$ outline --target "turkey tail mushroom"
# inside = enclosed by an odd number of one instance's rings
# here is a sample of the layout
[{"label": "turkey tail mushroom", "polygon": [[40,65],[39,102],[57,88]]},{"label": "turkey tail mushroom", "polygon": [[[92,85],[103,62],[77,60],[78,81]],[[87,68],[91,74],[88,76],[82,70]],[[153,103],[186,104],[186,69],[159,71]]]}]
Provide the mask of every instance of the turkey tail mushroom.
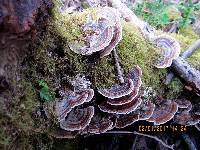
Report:
[{"label": "turkey tail mushroom", "polygon": [[116,121],[115,127],[118,128],[124,128],[134,123],[139,120],[139,115],[137,114],[131,113],[131,114],[119,116]]},{"label": "turkey tail mushroom", "polygon": [[97,115],[93,117],[90,123],[82,132],[82,134],[92,133],[95,134],[105,133],[107,131],[113,129],[113,122],[108,118],[102,118]]},{"label": "turkey tail mushroom", "polygon": [[89,107],[81,109],[73,109],[66,118],[66,119],[61,121],[60,124],[60,128],[67,131],[72,131],[84,129],[87,125],[89,125],[90,122],[94,114],[94,108],[93,106],[89,106]]},{"label": "turkey tail mushroom", "polygon": [[153,41],[154,44],[162,50],[161,54],[161,58],[158,59],[155,65],[155,67],[160,68],[166,68],[170,66],[171,66],[172,62],[172,60],[177,58],[179,56],[180,52],[180,46],[178,42],[173,38],[171,36],[165,35],[164,34],[162,35],[156,36],[156,37]]},{"label": "turkey tail mushroom", "polygon": [[200,115],[193,114],[192,112],[188,112],[187,110],[183,111],[181,113],[177,113],[174,117],[174,122],[175,122],[179,124],[188,126],[195,125],[200,122]]},{"label": "turkey tail mushroom", "polygon": [[60,101],[56,101],[55,108],[56,115],[58,116],[58,121],[64,120],[68,113],[75,107],[81,105],[86,102],[88,102],[93,98],[94,94],[94,93],[93,89],[89,89],[84,91],[83,91],[80,93],[71,92],[69,95],[64,95],[62,99]]},{"label": "turkey tail mushroom", "polygon": [[124,81],[124,83],[120,84],[115,84],[110,88],[106,89],[102,89],[98,90],[99,93],[105,97],[112,99],[119,98],[126,95],[130,94],[133,90],[134,88],[133,81],[130,79],[125,78]]},{"label": "turkey tail mushroom", "polygon": [[128,114],[132,112],[140,105],[142,100],[138,98],[133,99],[131,102],[121,105],[111,105],[106,102],[104,102],[97,107],[99,107],[101,111],[109,113],[122,114]]},{"label": "turkey tail mushroom", "polygon": [[[85,24],[83,24],[82,29],[82,34],[84,34],[84,44],[80,46],[79,42],[76,41],[69,44],[70,49],[76,53],[83,55],[90,55],[94,53],[99,52],[101,58],[110,54],[111,52],[122,38],[122,28],[120,19],[120,15],[116,9],[109,7],[98,7],[100,8],[96,8],[95,17],[91,17],[95,14],[88,14],[87,20]],[[93,11],[90,13],[94,13]]]},{"label": "turkey tail mushroom", "polygon": [[142,84],[141,79],[142,71],[140,67],[138,66],[134,66],[129,72],[127,76],[129,78],[133,81],[134,88],[133,88],[132,92],[128,95],[118,98],[112,99],[108,99],[107,102],[108,103],[112,105],[122,105],[130,102],[135,99],[138,95],[138,92],[141,85]]},{"label": "turkey tail mushroom", "polygon": [[147,121],[152,122],[154,122],[154,125],[158,125],[163,124],[171,120],[174,116],[178,109],[178,107],[177,103],[169,100],[166,101],[160,104],[160,106],[156,106],[154,111],[152,115],[148,120],[147,118]]}]

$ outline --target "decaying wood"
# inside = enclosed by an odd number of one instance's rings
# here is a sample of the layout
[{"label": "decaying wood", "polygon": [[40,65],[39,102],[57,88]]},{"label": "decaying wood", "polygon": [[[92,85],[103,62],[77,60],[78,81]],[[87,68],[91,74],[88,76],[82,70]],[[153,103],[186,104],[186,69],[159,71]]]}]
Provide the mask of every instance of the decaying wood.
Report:
[{"label": "decaying wood", "polygon": [[[183,53],[182,57],[179,57],[175,60],[173,62],[170,68],[172,68],[172,71],[187,82],[189,83],[195,88],[199,91],[200,91],[200,72],[188,64],[186,60],[183,59],[186,58],[192,55],[192,54],[200,45],[198,40],[197,43],[196,43],[189,48],[185,53]],[[108,2],[109,5],[117,9],[118,9],[125,21],[130,22],[135,25],[142,30],[145,25],[145,22],[141,20],[125,5],[119,0],[109,0]],[[150,34],[153,32],[153,36],[155,36],[153,30],[152,32],[146,33],[145,36],[149,36],[151,38],[146,38],[150,40],[151,40],[152,35]],[[170,78],[174,77],[173,76],[171,73]]]},{"label": "decaying wood", "polygon": [[[200,39],[198,40],[187,49],[180,57],[184,59],[186,59],[190,57],[199,47],[200,49]],[[165,84],[169,84],[174,76],[174,73],[172,72],[170,72],[166,75]],[[174,63],[174,65],[178,64],[176,63],[178,62]],[[190,68],[192,68],[191,66]],[[185,74],[187,74],[186,72]],[[178,73],[177,75],[179,75]],[[186,81],[188,81],[187,79]],[[186,63],[186,60],[185,61]],[[188,75],[189,77],[189,74]]]},{"label": "decaying wood", "polygon": [[200,48],[200,39],[199,39],[189,47],[181,56],[181,57],[185,59],[189,57],[199,48]]},{"label": "decaying wood", "polygon": [[190,66],[190,65],[186,60],[181,57],[176,58],[178,59],[173,60],[172,64],[170,68],[171,68],[173,72],[183,79],[196,89],[199,91],[200,91],[200,71],[199,71],[196,69]]}]

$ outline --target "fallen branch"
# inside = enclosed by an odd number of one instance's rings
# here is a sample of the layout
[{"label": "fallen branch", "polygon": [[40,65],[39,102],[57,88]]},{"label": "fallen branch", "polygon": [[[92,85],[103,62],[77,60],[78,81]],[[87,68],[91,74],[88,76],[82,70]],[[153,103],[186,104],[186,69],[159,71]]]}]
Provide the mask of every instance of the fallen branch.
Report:
[{"label": "fallen branch", "polygon": [[184,60],[185,59],[189,57],[199,48],[200,48],[200,39],[199,39],[189,47],[181,56]]},{"label": "fallen branch", "polygon": [[138,135],[136,135],[134,141],[133,140],[132,150],[136,149],[135,148],[138,137]]},{"label": "fallen branch", "polygon": [[[184,59],[186,59],[190,57],[199,47],[200,49],[200,39],[198,40],[189,47],[180,57]],[[165,84],[169,84],[174,76],[174,73],[172,72],[170,72],[166,75]]]},{"label": "fallen branch", "polygon": [[196,89],[199,91],[200,91],[200,71],[196,70],[195,68],[191,67],[187,61],[181,57],[176,58],[178,59],[173,60],[172,64],[170,68],[171,68],[173,72],[183,79]]},{"label": "fallen branch", "polygon": [[[187,52],[183,53],[182,57],[178,57],[178,58],[174,60],[170,68],[172,68],[172,72],[173,71],[180,77],[184,80],[189,83],[195,88],[199,91],[200,91],[200,72],[194,68],[190,66],[184,58],[187,57],[191,56],[192,54],[195,50],[200,44],[195,44],[195,46],[192,46]],[[157,32],[154,28],[150,27],[147,26],[145,22],[141,20],[124,4],[119,0],[108,0],[109,7],[110,6],[116,8],[121,14],[125,21],[129,22],[138,27],[143,33],[146,38],[150,41],[156,37]],[[148,29],[151,28],[151,30]],[[171,76],[173,76],[172,74]]]}]

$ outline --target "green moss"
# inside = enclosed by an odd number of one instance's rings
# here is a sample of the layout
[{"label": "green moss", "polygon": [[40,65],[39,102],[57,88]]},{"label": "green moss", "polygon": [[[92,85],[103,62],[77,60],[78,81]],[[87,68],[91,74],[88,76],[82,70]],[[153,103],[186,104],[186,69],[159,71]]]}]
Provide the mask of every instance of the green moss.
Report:
[{"label": "green moss", "polygon": [[[174,36],[180,44],[181,48],[181,51],[182,53],[190,47],[193,43],[199,39],[199,35],[198,35],[193,31],[191,27],[187,27],[189,28],[184,28],[180,30],[178,34],[172,34],[172,36]],[[196,50],[194,54],[187,59],[187,60],[191,65],[197,69],[200,69],[200,48]]]},{"label": "green moss", "polygon": [[20,90],[19,91],[19,92],[15,98],[15,107],[14,107],[12,112],[11,113],[12,117],[10,121],[18,128],[25,132],[29,132],[33,129],[34,123],[34,121],[32,117],[32,114],[39,104],[38,100],[37,102],[36,99],[36,91],[32,84],[31,83],[26,81],[23,78],[18,84]]},{"label": "green moss", "polygon": [[[39,45],[34,53],[35,61],[37,62],[32,69],[36,69],[37,74],[34,81],[44,79],[50,87],[50,90],[55,91],[55,87],[63,81],[58,77],[70,76],[74,76],[79,73],[83,73],[90,78],[93,84],[93,88],[97,88],[108,87],[112,85],[116,78],[115,77],[114,65],[110,56],[105,57],[102,59],[95,59],[95,56],[89,57],[83,56],[75,53],[70,49],[68,45],[70,41],[76,41],[77,39],[81,40],[85,35],[81,32],[81,27],[85,22],[88,14],[93,13],[95,14],[95,10],[88,9],[81,13],[77,13],[73,15],[67,15],[60,17],[60,14],[55,11],[50,25],[49,25],[47,34],[44,39],[41,40]],[[143,86],[151,87],[163,96],[172,97],[174,96],[176,97],[182,88],[182,84],[172,82],[172,85],[167,86],[161,83],[165,78],[166,73],[166,69],[158,69],[154,67],[154,61],[159,51],[157,48],[153,47],[151,43],[144,39],[142,35],[138,29],[132,25],[124,22],[123,25],[123,36],[121,42],[117,46],[121,65],[123,69],[124,75],[135,65],[139,65],[143,71],[142,78]],[[175,38],[180,41],[181,47],[186,47],[196,40],[196,35],[192,35],[187,32],[183,33],[190,36],[186,36],[179,34],[174,34]],[[167,92],[170,88],[174,88],[176,92],[173,94]],[[37,69],[39,68],[45,72],[42,73]]]},{"label": "green moss", "polygon": [[60,5],[58,1],[56,0],[54,0],[55,7],[54,7],[52,11],[53,21],[51,21],[52,23],[51,29],[54,33],[55,32],[60,35],[63,39],[68,41],[68,44],[74,44],[74,41],[78,42],[80,46],[81,45],[84,44],[84,40],[83,39],[84,35],[81,29],[82,25],[87,22],[88,15],[94,19],[96,19],[96,9],[92,8],[84,10],[83,12],[79,12],[71,14],[63,14],[59,13]]},{"label": "green moss", "polygon": [[183,85],[180,80],[176,77],[174,77],[170,83],[170,84],[166,86],[168,92],[167,93],[169,94],[166,94],[165,98],[169,99],[173,99],[179,96],[180,96],[181,93],[183,89]]},{"label": "green moss", "polygon": [[164,69],[158,69],[153,66],[154,60],[157,55],[157,51],[155,47],[154,47],[144,39],[139,31],[133,26],[127,23],[123,23],[123,37],[118,46],[120,58],[121,63],[125,73],[126,73],[135,65],[139,65],[141,68],[143,73],[142,74],[142,80],[145,85],[156,88],[160,85],[160,80],[163,79],[164,75],[166,74],[166,70]]}]

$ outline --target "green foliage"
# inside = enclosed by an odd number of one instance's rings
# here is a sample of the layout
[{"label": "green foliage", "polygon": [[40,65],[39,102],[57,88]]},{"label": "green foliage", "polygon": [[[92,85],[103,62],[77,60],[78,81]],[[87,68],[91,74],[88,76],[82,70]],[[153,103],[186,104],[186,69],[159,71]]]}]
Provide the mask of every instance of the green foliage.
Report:
[{"label": "green foliage", "polygon": [[136,5],[136,8],[135,6],[134,10],[136,14],[136,15],[141,17],[146,21],[152,25],[158,28],[161,28],[170,23],[169,17],[166,11],[162,11],[168,6],[162,2],[158,0],[156,0],[152,2],[144,2],[141,4]]},{"label": "green foliage", "polygon": [[[133,8],[137,16],[143,17],[142,18],[153,26],[158,28],[162,28],[169,24],[170,22],[175,21],[178,25],[179,28],[183,28],[188,26],[191,22],[194,17],[194,12],[200,9],[200,4],[193,4],[191,0],[187,3],[182,0],[177,4],[166,4],[159,0],[154,0],[156,1],[144,1],[143,3],[139,4],[138,4]],[[177,9],[179,12],[173,11]],[[173,8],[173,10],[171,9],[170,11],[170,8]]]},{"label": "green foliage", "polygon": [[183,1],[182,5],[179,5],[177,6],[182,14],[183,14],[181,19],[179,21],[179,27],[181,28],[185,27],[190,24],[193,17],[194,6],[192,2],[192,0],[188,0],[190,1],[188,3],[184,3]]},{"label": "green foliage", "polygon": [[48,102],[52,101],[52,98],[49,93],[49,88],[47,84],[44,80],[39,80],[38,83],[41,88],[39,92],[40,94],[40,98],[45,101]]}]

